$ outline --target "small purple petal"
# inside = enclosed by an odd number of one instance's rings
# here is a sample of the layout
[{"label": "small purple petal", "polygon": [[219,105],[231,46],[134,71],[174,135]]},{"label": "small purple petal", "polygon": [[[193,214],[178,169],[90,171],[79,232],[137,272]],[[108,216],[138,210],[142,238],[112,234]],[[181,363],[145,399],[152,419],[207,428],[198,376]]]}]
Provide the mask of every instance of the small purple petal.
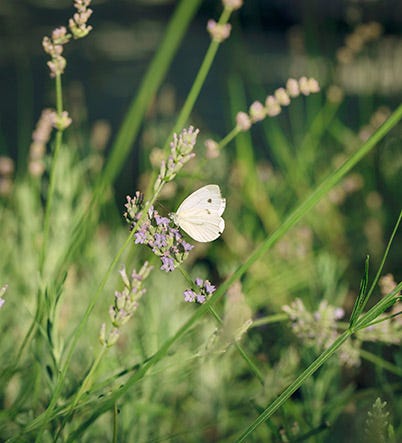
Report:
[{"label": "small purple petal", "polygon": [[162,265],[160,269],[166,272],[170,272],[174,270],[175,269],[174,264],[174,260],[170,257],[163,256],[161,257]]},{"label": "small purple petal", "polygon": [[195,284],[199,287],[201,288],[203,285],[203,280],[201,278],[197,277],[195,280]]},{"label": "small purple petal", "polygon": [[146,232],[142,230],[140,230],[134,234],[135,238],[135,244],[142,244],[146,243]]},{"label": "small purple petal", "polygon": [[184,240],[181,243],[183,248],[185,252],[187,252],[191,251],[194,247],[194,245],[192,245]]},{"label": "small purple petal", "polygon": [[205,295],[197,294],[197,301],[198,303],[202,304],[204,303],[206,299]]},{"label": "small purple petal", "polygon": [[204,284],[204,288],[208,295],[209,294],[213,294],[211,293],[215,292],[216,288],[215,286],[211,284],[208,280],[205,280]]},{"label": "small purple petal", "polygon": [[170,220],[169,219],[168,217],[164,217],[160,216],[157,214],[155,214],[155,218],[154,216],[157,225],[159,226],[160,225],[166,226],[168,225]]},{"label": "small purple petal", "polygon": [[156,233],[155,232],[154,239],[154,246],[158,248],[162,248],[166,246],[167,244],[166,240],[166,236],[164,234]]},{"label": "small purple petal", "polygon": [[190,289],[186,289],[183,294],[184,294],[184,300],[187,302],[194,302],[197,296],[197,295],[194,291]]}]

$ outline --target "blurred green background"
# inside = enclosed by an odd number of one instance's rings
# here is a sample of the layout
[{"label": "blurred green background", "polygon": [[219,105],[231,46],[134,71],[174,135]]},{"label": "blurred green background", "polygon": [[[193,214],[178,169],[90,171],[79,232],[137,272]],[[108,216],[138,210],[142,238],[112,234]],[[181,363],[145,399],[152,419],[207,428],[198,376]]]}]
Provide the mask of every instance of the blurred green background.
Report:
[{"label": "blurred green background", "polygon": [[[228,71],[236,72],[247,81],[250,93],[248,103],[282,85],[288,77],[304,75],[316,76],[324,88],[333,79],[336,51],[343,43],[344,36],[351,31],[356,23],[377,20],[384,28],[384,38],[372,51],[369,60],[365,57],[336,73],[338,82],[350,98],[358,96],[374,96],[377,103],[393,106],[400,101],[402,88],[402,43],[400,39],[402,20],[402,1],[355,1],[351,0],[319,1],[248,0],[240,11],[233,15],[233,38],[223,45],[196,106],[194,120],[222,136],[232,127],[227,108],[228,90]],[[97,119],[104,119],[110,123],[113,133],[117,130],[144,73],[163,36],[165,28],[177,2],[169,0],[99,0],[93,2],[94,13],[90,20],[95,30],[88,38],[66,48],[68,64],[63,80],[65,88],[67,108],[79,109],[79,119],[75,118],[75,124],[88,129]],[[23,162],[29,146],[32,130],[42,108],[54,105],[53,88],[46,65],[47,59],[41,47],[43,35],[49,35],[52,29],[65,23],[65,18],[72,13],[72,0],[1,0],[0,6],[0,151]],[[178,105],[182,102],[191,85],[210,40],[205,29],[208,18],[217,18],[222,7],[218,0],[203,1],[164,83],[172,86]],[[355,102],[349,101],[346,111],[348,123],[358,128],[364,115],[357,111]],[[131,169],[121,177],[132,177]],[[369,118],[372,106],[367,106],[366,113]]]}]

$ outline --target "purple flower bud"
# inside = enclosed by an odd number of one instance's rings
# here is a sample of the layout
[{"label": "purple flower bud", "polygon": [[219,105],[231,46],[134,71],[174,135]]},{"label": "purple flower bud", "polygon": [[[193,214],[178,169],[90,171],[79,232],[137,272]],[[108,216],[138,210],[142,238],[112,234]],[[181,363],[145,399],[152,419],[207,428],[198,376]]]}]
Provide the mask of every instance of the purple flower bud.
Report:
[{"label": "purple flower bud", "polygon": [[183,294],[184,294],[184,300],[187,302],[194,302],[197,296],[197,295],[194,291],[190,289],[186,289]]},{"label": "purple flower bud", "polygon": [[154,216],[156,223],[159,227],[159,225],[167,226],[169,223],[169,218],[167,217],[163,217],[156,213]]},{"label": "purple flower bud", "polygon": [[198,278],[195,279],[195,284],[200,288],[202,288],[203,284],[203,280],[202,279],[198,277]]},{"label": "purple flower bud", "polygon": [[166,246],[167,244],[166,240],[166,236],[164,234],[156,233],[155,232],[154,239],[154,246],[158,248],[162,248]]},{"label": "purple flower bud", "polygon": [[134,234],[135,238],[135,244],[142,244],[146,243],[147,238],[146,233],[146,231],[141,228],[142,229]]},{"label": "purple flower bud", "polygon": [[198,303],[203,304],[205,302],[206,298],[206,296],[201,294],[197,294],[197,297],[196,298]]},{"label": "purple flower bud", "polygon": [[211,284],[208,280],[205,280],[204,284],[204,288],[207,294],[211,295],[214,291],[215,293],[216,288],[215,286]]},{"label": "purple flower bud", "polygon": [[162,270],[166,272],[170,272],[174,270],[175,269],[174,265],[174,261],[171,257],[163,256],[161,257],[162,265],[160,268]]},{"label": "purple flower bud", "polygon": [[182,240],[181,244],[184,250],[184,252],[188,252],[192,250],[194,247],[194,245],[192,245],[184,240]]}]

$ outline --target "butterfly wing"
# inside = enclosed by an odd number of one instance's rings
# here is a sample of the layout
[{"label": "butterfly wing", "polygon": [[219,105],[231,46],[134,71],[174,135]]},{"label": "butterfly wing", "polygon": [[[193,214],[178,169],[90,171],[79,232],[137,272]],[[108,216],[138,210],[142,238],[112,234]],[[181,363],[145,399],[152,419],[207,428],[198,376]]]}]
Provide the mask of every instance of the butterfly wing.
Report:
[{"label": "butterfly wing", "polygon": [[174,217],[176,223],[189,235],[195,240],[201,242],[207,242],[212,241],[219,237],[223,231],[225,226],[225,222],[221,216],[224,211],[226,204],[226,200],[222,198],[219,186],[215,185],[206,185],[188,196],[179,207]]},{"label": "butterfly wing", "polygon": [[218,185],[211,184],[203,187],[199,189],[191,194],[182,202],[177,211],[176,214],[184,214],[195,209],[205,209],[217,214],[220,215],[223,213],[226,205],[226,201],[221,195],[220,189]]}]

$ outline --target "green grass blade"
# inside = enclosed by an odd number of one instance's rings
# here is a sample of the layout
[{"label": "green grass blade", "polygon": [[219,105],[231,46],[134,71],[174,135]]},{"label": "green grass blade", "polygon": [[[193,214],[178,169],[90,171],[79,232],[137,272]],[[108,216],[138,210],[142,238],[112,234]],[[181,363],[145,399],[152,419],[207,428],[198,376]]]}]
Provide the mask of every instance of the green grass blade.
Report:
[{"label": "green grass blade", "polygon": [[145,113],[164,77],[182,40],[191,20],[200,4],[202,0],[182,0],[178,6],[169,24],[164,37],[140,87],[138,94],[132,103],[113,144],[104,171],[98,190],[101,195],[104,189],[115,179],[123,166],[138,132]]}]

